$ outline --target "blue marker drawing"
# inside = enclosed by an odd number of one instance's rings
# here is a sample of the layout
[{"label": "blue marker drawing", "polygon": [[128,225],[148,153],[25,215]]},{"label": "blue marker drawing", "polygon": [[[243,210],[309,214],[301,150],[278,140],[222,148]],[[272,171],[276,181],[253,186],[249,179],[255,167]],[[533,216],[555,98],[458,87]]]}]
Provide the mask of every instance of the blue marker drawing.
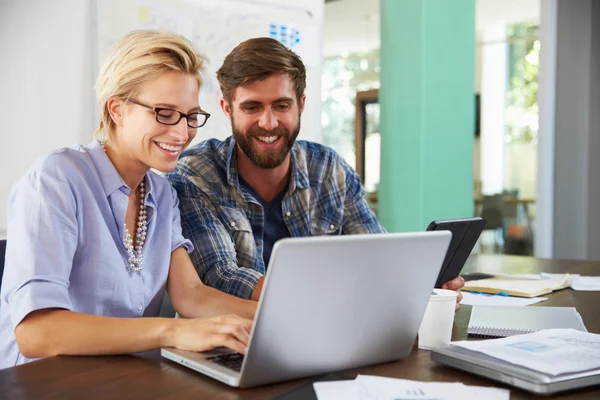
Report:
[{"label": "blue marker drawing", "polygon": [[555,347],[531,341],[525,341],[523,342],[519,342],[505,345],[508,347],[511,347],[517,349],[522,350],[533,353],[537,353],[547,351],[554,350]]},{"label": "blue marker drawing", "polygon": [[290,26],[283,24],[270,23],[268,28],[268,36],[280,42],[290,48],[292,48],[301,42],[300,31],[292,26]]}]

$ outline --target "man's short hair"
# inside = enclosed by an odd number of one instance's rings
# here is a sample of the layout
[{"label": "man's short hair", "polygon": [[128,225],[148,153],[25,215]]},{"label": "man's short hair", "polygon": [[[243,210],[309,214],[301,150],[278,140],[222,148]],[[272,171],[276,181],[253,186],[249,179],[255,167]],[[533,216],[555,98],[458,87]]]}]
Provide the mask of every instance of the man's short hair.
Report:
[{"label": "man's short hair", "polygon": [[217,72],[217,76],[224,99],[231,104],[233,100],[233,96],[236,88],[246,84],[265,79],[275,74],[287,74],[293,82],[298,103],[304,93],[306,86],[306,69],[300,57],[277,40],[265,37],[248,39],[235,47],[226,57],[223,64]]}]

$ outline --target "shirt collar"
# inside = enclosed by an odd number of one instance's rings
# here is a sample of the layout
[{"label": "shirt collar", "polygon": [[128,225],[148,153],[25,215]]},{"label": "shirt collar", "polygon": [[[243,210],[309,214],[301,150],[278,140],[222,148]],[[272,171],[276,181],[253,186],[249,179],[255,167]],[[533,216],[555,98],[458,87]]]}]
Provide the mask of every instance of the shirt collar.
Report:
[{"label": "shirt collar", "polygon": [[[106,195],[108,197],[117,190],[122,190],[127,196],[131,190],[124,181],[106,154],[101,144],[98,140],[93,140],[87,148],[89,154],[95,166]],[[150,178],[149,173],[147,173],[144,180],[145,186],[146,196],[145,200],[154,203],[154,197],[152,194],[152,181]]]},{"label": "shirt collar", "polygon": [[294,191],[296,188],[301,189],[305,189],[310,187],[308,175],[308,167],[306,157],[306,151],[300,146],[295,142],[291,150],[291,164],[292,170],[291,175],[292,177],[289,190],[290,193]]},{"label": "shirt collar", "polygon": [[227,182],[229,186],[239,187],[239,177],[237,169],[236,149],[237,145],[232,135],[228,141],[229,143],[226,162]]},{"label": "shirt collar", "polygon": [[[289,193],[292,193],[296,188],[301,189],[305,189],[309,187],[308,170],[305,151],[295,143],[290,151],[291,155],[291,177],[289,189]],[[227,154],[226,166],[227,176],[227,182],[230,186],[239,187],[239,175],[237,169],[237,161],[236,157],[237,145],[232,135],[229,139],[229,146]]]}]

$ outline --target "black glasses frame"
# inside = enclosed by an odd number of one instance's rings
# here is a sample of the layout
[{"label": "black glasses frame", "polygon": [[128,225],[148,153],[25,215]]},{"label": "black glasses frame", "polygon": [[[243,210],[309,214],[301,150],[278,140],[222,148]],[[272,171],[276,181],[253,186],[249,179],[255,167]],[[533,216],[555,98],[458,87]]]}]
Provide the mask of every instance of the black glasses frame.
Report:
[{"label": "black glasses frame", "polygon": [[[188,127],[196,129],[204,126],[210,117],[210,113],[199,111],[188,114],[185,114],[177,110],[169,108],[151,106],[140,102],[136,100],[132,99],[126,99],[125,101],[141,106],[154,111],[155,113],[155,117],[157,122],[164,125],[177,125],[183,117],[186,119],[186,123]],[[172,123],[166,123],[159,120],[159,113],[162,111],[169,111],[180,114],[176,122]],[[198,114],[205,116],[204,122],[198,126],[194,126],[190,125],[189,115]]]}]

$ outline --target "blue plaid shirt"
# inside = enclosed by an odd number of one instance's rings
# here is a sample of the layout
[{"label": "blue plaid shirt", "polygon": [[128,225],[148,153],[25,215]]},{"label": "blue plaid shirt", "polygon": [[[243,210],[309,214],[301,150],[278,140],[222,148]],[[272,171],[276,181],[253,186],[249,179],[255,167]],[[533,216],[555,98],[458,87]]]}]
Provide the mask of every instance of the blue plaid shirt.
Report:
[{"label": "blue plaid shirt", "polygon": [[[192,241],[194,248],[191,258],[202,281],[206,284],[227,293],[243,298],[250,298],[258,279],[265,274],[266,267],[262,258],[264,225],[263,209],[259,201],[240,185],[236,162],[236,143],[231,137],[223,141],[213,139],[199,143],[182,154],[175,170],[167,175],[179,196],[183,235]],[[291,237],[300,237],[324,235],[379,233],[386,232],[368,206],[359,176],[337,153],[327,147],[307,141],[296,141],[291,151],[291,179],[282,202],[282,212]]]}]

